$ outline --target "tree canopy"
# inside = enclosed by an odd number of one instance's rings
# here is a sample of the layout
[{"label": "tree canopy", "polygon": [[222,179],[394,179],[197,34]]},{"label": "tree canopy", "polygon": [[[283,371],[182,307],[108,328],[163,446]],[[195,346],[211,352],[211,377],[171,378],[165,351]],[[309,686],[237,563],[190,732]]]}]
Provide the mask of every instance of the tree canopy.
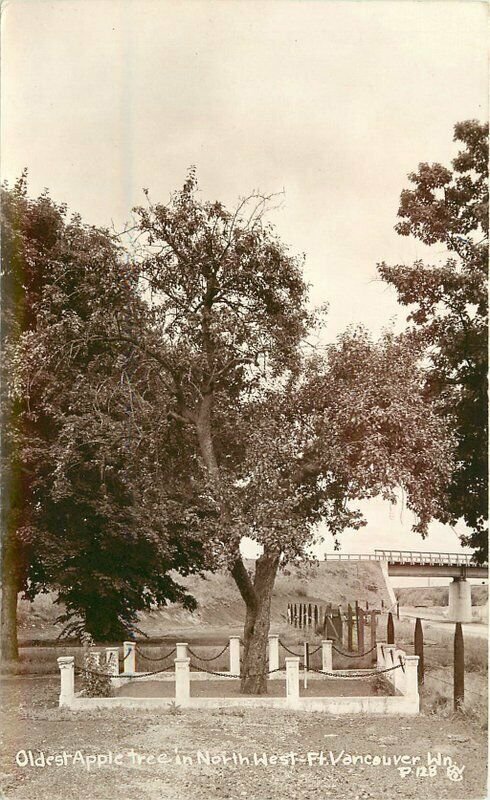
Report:
[{"label": "tree canopy", "polygon": [[[134,357],[134,347],[119,334],[128,332],[127,318],[119,322],[117,348],[112,342],[114,332],[110,325],[130,304],[139,305],[135,282],[128,276],[126,258],[107,231],[84,225],[78,217],[67,218],[67,208],[52,201],[47,194],[33,200],[28,197],[25,175],[12,189],[2,188],[2,413],[3,431],[2,462],[3,593],[6,598],[11,584],[12,603],[2,603],[5,653],[15,656],[15,606],[18,590],[30,597],[47,588],[55,589],[66,610],[67,634],[86,629],[97,638],[121,637],[135,623],[137,611],[156,603],[179,600],[194,608],[193,598],[168,574],[174,568],[185,574],[204,565],[203,550],[195,535],[201,517],[213,512],[193,488],[181,436],[177,450],[156,376],[139,366]],[[159,396],[161,414],[155,416],[155,395]]]},{"label": "tree canopy", "polygon": [[430,362],[426,382],[426,394],[442,399],[441,411],[450,422],[457,438],[455,468],[448,490],[448,502],[438,515],[440,521],[454,523],[463,518],[470,530],[463,543],[475,548],[480,559],[488,558],[488,544],[486,523],[488,507],[488,427],[487,423],[488,315],[487,279],[488,259],[488,126],[472,120],[456,124],[453,139],[463,146],[452,162],[452,169],[436,164],[423,163],[408,177],[413,187],[402,191],[398,215],[401,219],[395,229],[403,236],[414,236],[428,245],[443,245],[447,254],[444,263],[429,265],[420,260],[411,265],[378,265],[381,277],[396,289],[399,301],[410,308],[408,319],[414,336],[424,345]]},{"label": "tree canopy", "polygon": [[[362,329],[351,330],[327,348],[315,344],[313,333],[322,323],[322,311],[311,311],[301,258],[291,254],[266,219],[270,198],[251,194],[233,210],[201,199],[194,170],[166,205],[150,202],[136,210],[134,236],[139,245],[127,254],[109,233],[66,220],[66,211],[45,198],[29,202],[21,185],[12,206],[24,221],[44,203],[57,222],[51,246],[40,251],[38,269],[44,276],[32,302],[32,322],[6,343],[12,375],[8,398],[17,408],[10,416],[9,439],[20,470],[34,478],[20,498],[12,542],[28,539],[34,546],[22,587],[33,593],[45,585],[55,585],[67,607],[67,621],[109,636],[132,622],[137,609],[168,598],[192,602],[167,573],[173,565],[183,573],[206,566],[229,568],[245,603],[243,692],[266,692],[266,649],[271,597],[278,568],[289,559],[302,557],[323,523],[336,538],[346,528],[364,524],[356,502],[380,494],[392,500],[401,486],[416,517],[415,530],[424,535],[431,517],[441,515],[451,467],[451,440],[436,400],[426,394],[419,349],[409,337],[385,333],[377,343]],[[263,549],[251,573],[239,553],[243,536],[252,537]],[[30,236],[23,236],[21,252],[27,252]]]},{"label": "tree canopy", "polygon": [[[140,282],[147,287],[151,331],[138,337],[141,356],[158,363],[173,399],[168,414],[194,434],[196,456],[219,514],[220,525],[211,532],[216,563],[228,564],[246,605],[245,650],[242,684],[243,691],[265,691],[264,669],[271,594],[279,563],[303,553],[314,537],[316,524],[324,519],[333,533],[363,524],[359,513],[350,502],[381,493],[392,498],[396,486],[403,485],[419,518],[417,529],[423,533],[431,516],[440,509],[440,496],[450,463],[450,452],[443,422],[433,414],[421,394],[422,382],[412,346],[388,335],[378,345],[362,332],[348,334],[336,345],[309,358],[308,337],[320,318],[309,311],[301,261],[290,255],[266,220],[267,198],[250,196],[231,213],[219,203],[202,202],[192,171],[181,192],[175,194],[168,205],[153,204],[137,209],[143,254],[139,262]],[[264,547],[253,575],[249,575],[240,556],[240,539],[247,534]]]}]

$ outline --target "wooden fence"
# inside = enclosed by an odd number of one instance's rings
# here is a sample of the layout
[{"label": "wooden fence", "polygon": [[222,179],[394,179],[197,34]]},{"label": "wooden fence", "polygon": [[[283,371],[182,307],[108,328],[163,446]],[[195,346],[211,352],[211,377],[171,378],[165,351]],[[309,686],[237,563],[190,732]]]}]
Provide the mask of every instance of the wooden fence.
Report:
[{"label": "wooden fence", "polygon": [[320,605],[309,603],[289,603],[287,610],[287,619],[289,624],[298,629],[310,629],[315,633],[332,640],[349,652],[363,653],[376,647],[376,639],[377,617],[381,612],[376,609],[370,609],[367,601],[364,609],[357,600],[353,606],[349,603],[345,609],[340,605],[335,607],[331,604]]}]

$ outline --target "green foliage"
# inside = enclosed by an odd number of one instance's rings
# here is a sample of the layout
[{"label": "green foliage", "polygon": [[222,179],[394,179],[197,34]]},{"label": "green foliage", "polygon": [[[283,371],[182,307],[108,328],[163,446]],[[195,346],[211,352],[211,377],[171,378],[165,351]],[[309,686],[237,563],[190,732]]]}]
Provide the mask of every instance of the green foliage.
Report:
[{"label": "green foliage", "polygon": [[106,663],[98,664],[91,653],[86,653],[84,661],[84,668],[82,671],[82,690],[85,697],[109,697],[113,696],[113,690],[111,680],[109,667]]},{"label": "green foliage", "polygon": [[402,486],[408,507],[417,515],[414,530],[424,535],[430,518],[439,513],[444,500],[444,488],[451,471],[451,442],[441,418],[423,395],[423,374],[411,341],[388,333],[375,343],[362,328],[347,333],[321,355],[306,360],[302,372],[277,389],[264,392],[260,398],[243,407],[247,422],[247,433],[242,445],[241,506],[253,538],[265,546],[279,549],[285,557],[301,556],[305,546],[314,541],[317,523],[324,522],[335,537],[347,527],[358,528],[365,523],[356,505],[360,499],[380,495],[395,502],[397,489]]},{"label": "green foliage", "polygon": [[[355,502],[380,494],[392,500],[400,485],[418,518],[414,529],[424,534],[429,519],[440,512],[442,488],[450,470],[450,450],[444,424],[424,395],[417,350],[407,338],[386,334],[376,343],[362,330],[349,331],[330,347],[306,358],[305,342],[323,315],[309,313],[301,259],[291,256],[266,220],[268,198],[250,195],[231,213],[220,203],[202,202],[193,171],[166,207],[159,204],[137,209],[139,249],[128,259],[110,234],[66,219],[66,210],[45,197],[29,201],[23,185],[6,194],[7,268],[12,298],[7,348],[9,371],[8,391],[10,460],[28,480],[22,484],[14,526],[17,536],[33,546],[25,561],[24,587],[31,597],[44,586],[55,586],[67,608],[68,632],[90,631],[97,639],[118,637],[135,622],[137,610],[170,600],[192,601],[168,573],[174,567],[184,574],[208,566],[229,565],[247,607],[245,664],[258,614],[256,664],[264,657],[269,597],[279,562],[304,555],[305,547],[314,542],[318,523],[325,522],[332,534],[365,524]],[[241,537],[250,536],[265,548],[252,577],[239,559]]]},{"label": "green foliage", "polygon": [[472,120],[455,125],[454,139],[464,146],[453,161],[451,170],[437,164],[420,164],[417,172],[408,176],[415,188],[402,191],[399,212],[402,221],[395,227],[401,235],[412,235],[429,245],[444,244],[447,254],[445,263],[431,266],[417,260],[412,266],[379,264],[378,268],[382,278],[395,287],[400,303],[412,307],[409,316],[414,337],[424,346],[430,362],[426,382],[428,396],[441,398],[440,411],[449,421],[456,435],[455,468],[449,485],[447,506],[437,515],[440,521],[454,523],[462,517],[472,532],[461,541],[475,548],[480,561],[487,557],[488,464],[487,387],[488,352],[487,322],[488,314],[487,281],[488,253],[488,126]]},{"label": "green foliage", "polygon": [[263,218],[266,198],[247,197],[233,214],[219,204],[200,201],[193,171],[181,192],[176,194],[168,206],[152,205],[137,210],[147,249],[140,269],[155,294],[152,309],[160,362],[167,374],[173,396],[173,414],[185,427],[196,430],[196,456],[203,462],[223,524],[213,550],[234,559],[241,536],[249,535],[269,550],[290,557],[302,554],[313,538],[316,524],[323,520],[334,534],[364,522],[351,502],[380,494],[393,500],[396,487],[401,486],[407,491],[408,505],[420,516],[416,529],[423,533],[442,503],[441,488],[447,480],[451,459],[445,428],[423,396],[418,354],[409,340],[387,334],[377,344],[362,330],[349,331],[326,351],[305,359],[301,349],[306,336],[322,318],[306,312],[307,288],[302,279],[300,261],[289,256]]},{"label": "green foliage", "polygon": [[202,548],[195,536],[201,518],[208,510],[192,486],[181,437],[179,444],[183,458],[169,461],[169,451],[175,451],[175,433],[167,419],[165,401],[155,415],[155,398],[165,399],[155,370],[142,369],[134,356],[128,313],[137,319],[142,306],[136,291],[137,282],[108,232],[83,225],[77,216],[68,221],[65,206],[58,206],[46,195],[31,201],[24,178],[12,190],[2,189],[3,364],[2,407],[5,430],[2,453],[4,513],[15,549],[15,566],[19,574],[19,587],[30,598],[47,586],[56,589],[68,612],[60,618],[67,623],[65,633],[74,635],[88,629],[98,640],[122,637],[135,624],[137,612],[159,602],[182,601],[191,609],[195,602],[169,574],[170,570],[194,571],[202,561]]}]

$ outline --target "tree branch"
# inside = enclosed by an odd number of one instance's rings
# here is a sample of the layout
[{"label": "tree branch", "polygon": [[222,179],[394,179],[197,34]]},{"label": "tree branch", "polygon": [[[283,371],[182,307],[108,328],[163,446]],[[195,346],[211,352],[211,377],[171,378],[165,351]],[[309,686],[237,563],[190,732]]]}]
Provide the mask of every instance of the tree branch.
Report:
[{"label": "tree branch", "polygon": [[240,555],[239,555],[235,561],[231,569],[231,573],[240,592],[242,598],[246,605],[251,610],[255,612],[257,600],[256,593],[253,584]]}]

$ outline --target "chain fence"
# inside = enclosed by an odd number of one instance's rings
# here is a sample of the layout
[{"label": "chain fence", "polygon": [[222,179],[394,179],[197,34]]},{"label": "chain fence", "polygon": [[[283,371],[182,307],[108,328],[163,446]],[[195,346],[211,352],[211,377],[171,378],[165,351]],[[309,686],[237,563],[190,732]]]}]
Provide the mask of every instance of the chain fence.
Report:
[{"label": "chain fence", "polygon": [[288,653],[293,656],[300,657],[304,654],[301,653],[297,653],[288,648],[280,639],[279,641],[279,645]]},{"label": "chain fence", "polygon": [[200,661],[207,662],[211,662],[217,660],[228,650],[230,646],[229,641],[220,652],[216,655],[210,658],[202,656],[196,653],[189,647],[186,648],[189,654],[196,658]]},{"label": "chain fence", "polygon": [[84,668],[75,668],[75,675],[81,676],[85,674],[114,679],[124,679],[128,681],[136,680],[142,678],[165,673],[168,674],[173,674],[167,669],[169,668],[142,673],[132,674],[113,674],[106,672],[101,672],[83,667]]},{"label": "chain fence", "polygon": [[[219,672],[210,670],[199,666],[191,662],[190,667],[195,669],[195,671],[203,672],[220,677],[236,679],[240,679],[244,676],[240,674],[235,674],[227,672]],[[245,677],[266,677],[274,673],[280,672],[285,670],[285,667],[280,667],[268,671],[263,673],[250,673]]]},{"label": "chain fence", "polygon": [[379,676],[381,674],[387,673],[402,668],[404,664],[399,664],[388,668],[376,670],[371,672],[350,670],[348,671],[337,671],[334,673],[309,667],[309,671],[321,674],[334,679],[350,680],[368,679]]},{"label": "chain fence", "polygon": [[350,658],[361,658],[372,653],[376,648],[376,644],[368,650],[361,653],[347,653],[342,651],[332,644],[332,649],[339,654],[345,657]]},{"label": "chain fence", "polygon": [[[339,679],[344,680],[353,679],[357,680],[362,679],[369,679],[384,673],[391,672],[397,669],[404,668],[404,664],[400,656],[400,664],[384,669],[369,672],[352,670],[331,672],[314,668],[309,666],[307,671],[326,676],[333,679]],[[75,668],[75,674],[79,676],[85,674],[101,677],[106,677],[118,679],[135,680],[156,675],[165,673],[170,674],[164,669],[130,675],[121,674],[117,675],[112,675],[106,672],[101,672],[87,668]],[[241,679],[243,675],[226,672],[220,672],[207,669],[195,664],[191,661],[190,666],[191,670],[213,675],[226,678]],[[285,671],[285,667],[279,667],[263,673],[251,673],[246,677],[266,677],[272,674]],[[299,667],[302,669],[306,668],[304,662],[300,662]]]},{"label": "chain fence", "polygon": [[173,655],[177,651],[175,646],[170,652],[163,656],[155,658],[147,655],[136,647],[135,652],[142,658],[147,661],[152,662],[160,662],[164,661]]}]

